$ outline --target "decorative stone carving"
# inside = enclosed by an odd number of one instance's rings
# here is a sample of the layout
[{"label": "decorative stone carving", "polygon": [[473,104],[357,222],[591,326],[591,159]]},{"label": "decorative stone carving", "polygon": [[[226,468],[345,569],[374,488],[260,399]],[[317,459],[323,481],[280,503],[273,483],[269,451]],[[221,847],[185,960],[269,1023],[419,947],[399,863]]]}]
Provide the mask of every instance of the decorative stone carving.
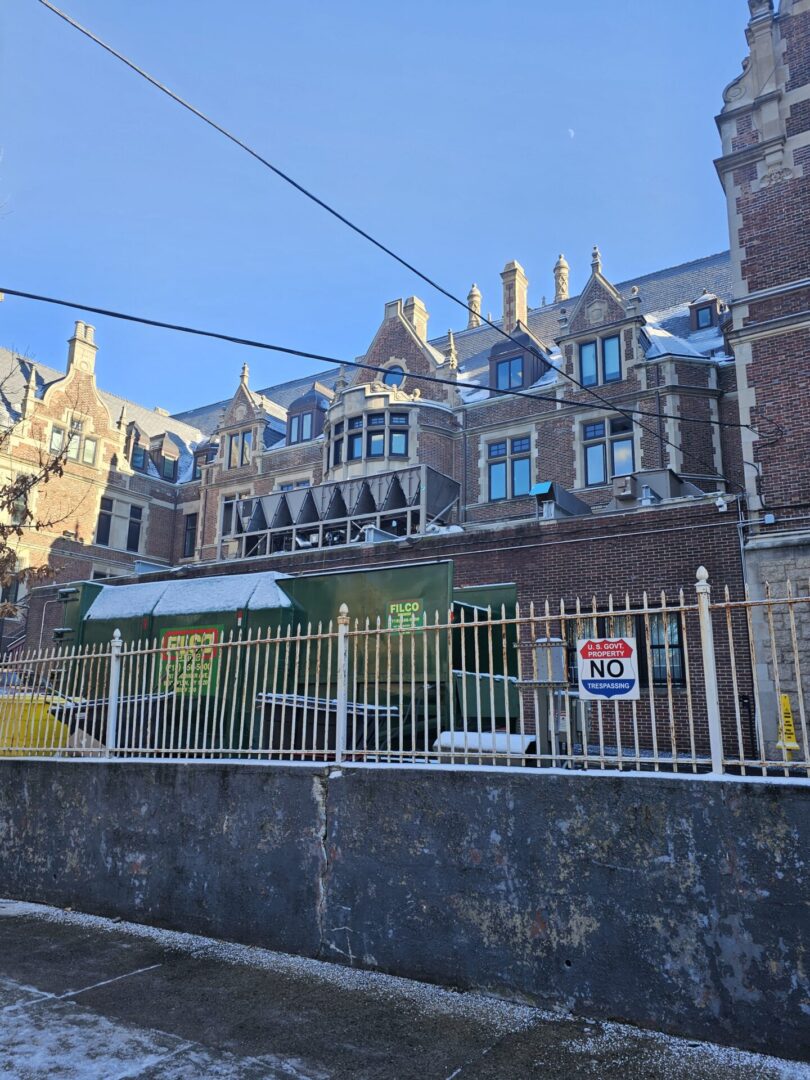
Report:
[{"label": "decorative stone carving", "polygon": [[607,318],[607,306],[604,300],[598,299],[587,305],[586,312],[587,321],[589,326],[596,326],[604,324]]},{"label": "decorative stone carving", "polygon": [[569,299],[569,264],[561,252],[554,268],[555,292],[555,303]]},{"label": "decorative stone carving", "polygon": [[602,267],[601,254],[597,245],[594,245],[592,252],[592,263],[591,261],[592,271],[594,274],[601,273]]},{"label": "decorative stone carving", "polygon": [[469,312],[467,328],[470,329],[475,328],[481,325],[481,310],[482,294],[474,282],[467,296],[467,305],[470,310]]}]

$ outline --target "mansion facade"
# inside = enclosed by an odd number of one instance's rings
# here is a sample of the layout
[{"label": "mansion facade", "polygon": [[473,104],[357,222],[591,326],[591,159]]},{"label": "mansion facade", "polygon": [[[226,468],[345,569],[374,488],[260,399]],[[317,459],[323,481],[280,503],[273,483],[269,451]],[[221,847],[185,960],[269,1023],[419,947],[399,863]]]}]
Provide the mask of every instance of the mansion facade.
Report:
[{"label": "mansion facade", "polygon": [[[513,260],[502,271],[501,315],[494,328],[481,318],[482,296],[473,284],[465,327],[431,336],[428,309],[417,296],[385,303],[378,331],[357,364],[255,390],[245,364],[230,398],[171,416],[118,398],[99,387],[105,365],[91,325],[77,321],[64,371],[0,351],[8,423],[14,427],[2,466],[10,473],[33,469],[43,455],[65,453],[65,475],[36,490],[35,515],[48,526],[20,539],[19,567],[50,563],[57,582],[138,574],[274,567],[288,572],[453,557],[461,580],[516,580],[526,600],[683,587],[705,563],[716,581],[738,591],[810,558],[806,527],[810,492],[810,0],[749,0],[748,55],[741,75],[727,87],[718,123],[723,150],[716,164],[728,205],[730,250],[625,281],[615,282],[597,247],[590,254],[590,276],[579,296],[569,296],[569,264],[561,254],[545,274],[554,301],[532,306],[525,268]],[[29,620],[28,642],[43,634],[45,590]]]}]

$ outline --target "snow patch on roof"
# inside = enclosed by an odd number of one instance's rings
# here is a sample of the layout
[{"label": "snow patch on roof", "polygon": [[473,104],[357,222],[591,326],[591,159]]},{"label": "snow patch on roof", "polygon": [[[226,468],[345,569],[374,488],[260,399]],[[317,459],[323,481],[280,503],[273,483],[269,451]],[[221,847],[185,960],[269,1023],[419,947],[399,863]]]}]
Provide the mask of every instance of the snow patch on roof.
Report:
[{"label": "snow patch on roof", "polygon": [[288,576],[272,571],[238,575],[219,575],[206,578],[175,580],[116,586],[103,586],[85,616],[86,621],[114,621],[145,616],[166,617],[215,612],[230,612],[247,609],[258,610],[291,606],[291,601],[278,585],[278,581]]}]

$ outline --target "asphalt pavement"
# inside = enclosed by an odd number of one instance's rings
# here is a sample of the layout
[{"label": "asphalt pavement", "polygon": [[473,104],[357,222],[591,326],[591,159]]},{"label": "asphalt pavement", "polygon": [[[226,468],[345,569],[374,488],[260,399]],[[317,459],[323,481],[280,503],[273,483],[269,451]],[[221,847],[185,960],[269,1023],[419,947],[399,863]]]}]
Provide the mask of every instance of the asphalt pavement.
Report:
[{"label": "asphalt pavement", "polygon": [[397,978],[177,933],[11,901],[0,901],[0,1079],[5,1080],[314,1080],[574,1080],[603,1077],[620,1080],[810,1080],[810,1066],[598,1022],[557,1016],[476,994],[463,994]]}]

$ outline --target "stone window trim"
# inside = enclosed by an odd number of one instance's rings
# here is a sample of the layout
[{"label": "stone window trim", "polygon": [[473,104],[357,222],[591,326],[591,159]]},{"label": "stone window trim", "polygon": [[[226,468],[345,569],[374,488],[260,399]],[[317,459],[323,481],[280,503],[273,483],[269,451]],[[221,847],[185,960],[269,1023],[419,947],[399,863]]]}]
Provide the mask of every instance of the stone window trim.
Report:
[{"label": "stone window trim", "polygon": [[252,427],[227,433],[222,438],[222,462],[224,471],[232,471],[250,466],[254,450],[254,432]]},{"label": "stone window trim", "polygon": [[133,502],[103,494],[100,498],[96,527],[94,531],[93,543],[97,546],[137,554],[143,551],[148,522],[148,504]]},{"label": "stone window trim", "polygon": [[402,389],[408,374],[403,362],[393,358],[389,362],[381,366],[385,370],[373,373],[376,379],[395,389]]},{"label": "stone window trim", "polygon": [[[574,437],[576,452],[576,490],[590,490],[609,489],[612,484],[614,476],[627,475],[638,470],[641,451],[639,427],[620,413],[613,414],[605,410],[582,413],[577,413],[574,422]],[[600,483],[588,483],[588,476],[586,458],[588,446],[593,446],[600,443],[604,444],[605,480]],[[632,468],[629,473],[623,471],[615,472],[614,468],[612,443],[625,441],[630,439],[632,447]],[[611,431],[611,422],[631,423],[630,432]],[[604,424],[604,435],[598,436],[595,431],[586,432],[586,428]]]},{"label": "stone window trim", "polygon": [[48,444],[49,453],[54,457],[64,452],[66,460],[89,467],[95,467],[97,463],[99,439],[94,432],[84,432],[85,421],[73,417],[67,421],[54,421],[51,425]]},{"label": "stone window trim", "polygon": [[[490,462],[489,445],[506,442],[507,446],[507,459],[511,464],[512,457],[529,459],[530,488],[537,471],[538,453],[537,449],[538,433],[536,425],[524,419],[505,427],[494,427],[479,434],[479,448],[478,505],[494,502],[508,502],[514,498],[525,498],[525,495],[512,496],[512,464],[507,465],[507,477],[508,493],[506,498],[490,499],[489,494]],[[512,440],[529,438],[528,454],[522,453],[512,454],[511,449]]]}]

